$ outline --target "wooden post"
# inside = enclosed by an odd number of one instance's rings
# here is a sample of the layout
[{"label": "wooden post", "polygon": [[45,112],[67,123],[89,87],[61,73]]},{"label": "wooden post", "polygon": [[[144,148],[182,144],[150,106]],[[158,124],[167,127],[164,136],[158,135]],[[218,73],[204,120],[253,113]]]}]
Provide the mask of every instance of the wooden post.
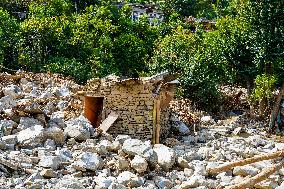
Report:
[{"label": "wooden post", "polygon": [[152,143],[155,144],[156,140],[156,123],[157,125],[156,121],[157,115],[156,117],[157,113],[157,107],[156,109],[157,105],[157,102],[155,98],[154,100],[153,115],[153,134]]},{"label": "wooden post", "polygon": [[160,132],[161,128],[160,121],[161,112],[160,109],[161,111],[160,106],[160,100],[156,100],[156,138],[155,136],[156,140],[155,143],[158,144],[159,144],[160,140]]}]

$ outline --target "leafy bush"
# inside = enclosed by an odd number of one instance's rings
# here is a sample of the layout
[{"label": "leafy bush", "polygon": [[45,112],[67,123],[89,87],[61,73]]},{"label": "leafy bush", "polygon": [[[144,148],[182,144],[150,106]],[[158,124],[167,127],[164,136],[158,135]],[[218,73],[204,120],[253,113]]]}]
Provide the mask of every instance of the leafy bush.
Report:
[{"label": "leafy bush", "polygon": [[73,58],[74,59],[70,59],[62,57],[50,57],[47,64],[45,65],[44,70],[45,71],[49,71],[53,73],[59,73],[65,76],[70,76],[74,78],[76,82],[80,83],[84,83],[89,79],[92,74],[92,70],[89,65],[82,64],[82,63]]}]

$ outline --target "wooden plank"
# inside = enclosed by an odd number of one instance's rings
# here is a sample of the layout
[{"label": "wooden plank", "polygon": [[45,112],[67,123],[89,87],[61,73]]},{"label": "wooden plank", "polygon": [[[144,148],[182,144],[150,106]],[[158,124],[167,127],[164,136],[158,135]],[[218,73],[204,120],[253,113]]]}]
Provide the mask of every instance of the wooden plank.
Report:
[{"label": "wooden plank", "polygon": [[100,125],[98,129],[102,131],[104,133],[106,133],[113,123],[117,120],[118,116],[118,114],[114,112],[111,112],[108,116]]}]

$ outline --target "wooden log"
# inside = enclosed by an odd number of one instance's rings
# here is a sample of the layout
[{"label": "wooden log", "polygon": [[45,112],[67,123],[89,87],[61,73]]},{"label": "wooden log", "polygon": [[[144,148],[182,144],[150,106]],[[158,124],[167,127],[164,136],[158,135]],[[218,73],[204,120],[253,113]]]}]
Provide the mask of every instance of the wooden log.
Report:
[{"label": "wooden log", "polygon": [[284,83],[283,83],[280,90],[275,102],[273,106],[273,109],[270,116],[269,130],[270,132],[274,130],[273,129],[275,125],[275,121],[277,117],[279,110],[280,103],[282,98],[284,94]]},{"label": "wooden log", "polygon": [[270,167],[266,168],[258,174],[250,178],[246,179],[242,182],[234,185],[232,186],[225,187],[225,189],[242,189],[251,188],[258,183],[266,179],[271,175],[280,169],[284,166],[284,160],[282,160],[282,161]]},{"label": "wooden log", "polygon": [[214,168],[208,169],[208,173],[212,175],[213,174],[215,174],[229,170],[237,166],[242,166],[253,163],[260,161],[273,159],[279,157],[284,157],[284,151],[281,150],[270,154],[260,155],[255,156],[251,158],[248,158],[246,159],[233,162],[227,163],[218,167]]}]

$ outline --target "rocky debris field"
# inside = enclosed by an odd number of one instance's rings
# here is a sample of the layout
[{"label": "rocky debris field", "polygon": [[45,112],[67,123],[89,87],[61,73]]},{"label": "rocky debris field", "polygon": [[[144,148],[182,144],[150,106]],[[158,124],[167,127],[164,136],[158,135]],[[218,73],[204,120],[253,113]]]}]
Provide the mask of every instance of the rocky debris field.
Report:
[{"label": "rocky debris field", "polygon": [[[173,131],[178,134],[176,138],[168,138],[161,144],[152,145],[150,141],[143,141],[131,138],[126,135],[113,136],[97,132],[80,112],[77,108],[83,105],[74,93],[82,88],[70,80],[64,80],[55,75],[18,73],[15,75],[1,74],[0,95],[0,133],[1,137],[0,144],[0,188],[63,188],[73,189],[94,188],[98,189],[151,188],[167,189],[172,188],[186,189],[191,188],[205,189],[223,188],[240,182],[246,178],[256,175],[263,169],[272,165],[279,160],[268,160],[240,167],[236,167],[232,170],[213,175],[208,175],[208,170],[224,163],[273,152],[284,149],[284,144],[268,139],[264,130],[265,123],[255,121],[247,119],[243,116],[234,116],[229,119],[216,121],[209,116],[203,116],[200,120],[201,126],[198,131],[193,132],[188,129],[186,125],[175,117]],[[284,169],[280,169],[266,180],[256,185],[255,188],[284,188]]]}]

